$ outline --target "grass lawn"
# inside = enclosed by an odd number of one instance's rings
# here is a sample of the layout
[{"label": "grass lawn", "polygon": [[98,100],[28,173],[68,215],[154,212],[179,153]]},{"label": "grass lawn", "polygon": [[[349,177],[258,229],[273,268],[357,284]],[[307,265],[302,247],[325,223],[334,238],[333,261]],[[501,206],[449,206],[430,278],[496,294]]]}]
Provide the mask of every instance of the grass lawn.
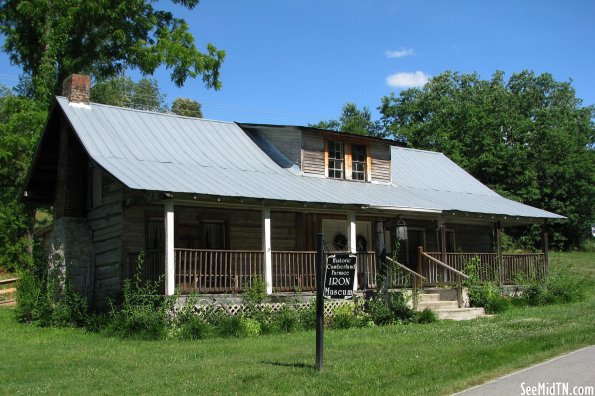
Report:
[{"label": "grass lawn", "polygon": [[[315,394],[320,395],[355,394],[448,394],[567,351],[595,344],[595,295],[591,292],[587,301],[565,305],[515,309],[495,317],[463,322],[443,322],[426,325],[403,325],[358,329],[325,331],[325,365],[322,374],[314,370],[315,339],[314,332],[307,332],[240,339],[212,339],[204,341],[126,341],[73,329],[42,328],[15,323],[13,309],[0,309],[0,394],[29,393],[98,394],[166,394],[184,392],[207,394]],[[571,261],[575,263],[573,271],[585,275],[595,270],[595,254],[552,254],[552,266],[566,266]]]}]

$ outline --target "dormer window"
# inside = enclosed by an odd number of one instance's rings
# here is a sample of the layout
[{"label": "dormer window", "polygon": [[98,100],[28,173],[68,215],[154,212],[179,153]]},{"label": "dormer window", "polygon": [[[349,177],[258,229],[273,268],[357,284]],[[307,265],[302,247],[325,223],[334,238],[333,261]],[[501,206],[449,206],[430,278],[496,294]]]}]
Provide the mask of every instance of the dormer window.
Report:
[{"label": "dormer window", "polygon": [[363,181],[370,181],[369,173],[370,159],[368,156],[368,148],[366,145],[332,140],[326,143],[327,150],[326,155],[326,174],[329,178],[350,180]]},{"label": "dormer window", "polygon": [[358,145],[352,144],[351,146],[352,168],[352,172],[351,177],[353,180],[366,181],[366,165],[367,161],[366,150],[366,146],[362,145]]},{"label": "dormer window", "polygon": [[343,179],[345,175],[344,174],[345,167],[344,166],[345,159],[344,142],[339,142],[333,141],[328,143],[329,150],[328,155],[328,177],[333,178],[339,179]]}]

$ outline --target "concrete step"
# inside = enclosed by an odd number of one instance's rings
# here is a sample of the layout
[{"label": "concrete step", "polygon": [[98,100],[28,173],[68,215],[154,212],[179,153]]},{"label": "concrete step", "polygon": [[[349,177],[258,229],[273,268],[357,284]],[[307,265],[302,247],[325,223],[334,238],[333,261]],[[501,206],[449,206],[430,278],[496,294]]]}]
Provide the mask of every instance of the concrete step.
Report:
[{"label": "concrete step", "polygon": [[457,290],[453,288],[425,288],[423,292],[423,294],[435,294],[440,296],[439,299],[443,301],[456,301],[457,299]]},{"label": "concrete step", "polygon": [[420,293],[422,294],[418,294],[418,302],[427,302],[440,301],[440,294],[436,293]]},{"label": "concrete step", "polygon": [[422,310],[426,308],[429,308],[433,310],[442,309],[457,309],[458,305],[457,301],[426,301],[424,302],[420,301],[417,305],[417,310]]},{"label": "concrete step", "polygon": [[454,309],[434,309],[434,311],[440,320],[468,320],[475,319],[479,317],[487,316],[485,313],[484,308],[458,308]]}]

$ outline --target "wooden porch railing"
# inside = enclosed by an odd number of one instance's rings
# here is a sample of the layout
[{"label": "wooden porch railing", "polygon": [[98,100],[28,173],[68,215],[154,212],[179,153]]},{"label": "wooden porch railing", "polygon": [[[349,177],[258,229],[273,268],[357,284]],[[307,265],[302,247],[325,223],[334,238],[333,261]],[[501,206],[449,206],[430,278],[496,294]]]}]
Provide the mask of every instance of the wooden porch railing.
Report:
[{"label": "wooden porch railing", "polygon": [[[502,272],[498,260],[498,255],[495,253],[447,253],[445,263],[456,270],[464,272],[466,264],[476,257],[480,260],[481,264],[478,269],[478,275],[482,281],[502,282],[502,284],[515,284],[517,276],[523,276],[529,279],[539,279],[545,276],[547,270],[543,253],[527,253],[501,254],[502,260]],[[430,259],[425,259],[423,265],[425,274],[428,278],[427,284],[434,285],[442,283],[453,283],[457,280],[447,271],[432,263]],[[440,252],[426,252],[426,254],[438,260],[442,260],[442,256]]]},{"label": "wooden porch railing", "polygon": [[502,272],[501,277],[503,284],[516,284],[517,278],[519,275],[523,276],[527,279],[543,279],[547,274],[547,263],[543,253],[521,253],[517,254],[502,254]]},{"label": "wooden porch railing", "polygon": [[175,273],[176,287],[183,293],[193,290],[204,293],[230,293],[241,292],[249,285],[254,276],[263,276],[263,269],[264,253],[260,251],[205,250],[189,249],[175,249],[176,268]]},{"label": "wooden porch railing", "polygon": [[[316,251],[310,251],[300,252],[298,251],[273,251],[272,255],[273,289],[279,291],[314,291],[316,288],[315,278],[316,279],[315,269]],[[358,287],[361,289],[373,287],[375,285],[376,271],[376,265],[375,254],[372,250],[371,252],[361,252],[357,253],[358,271]],[[329,252],[325,255],[333,254],[333,252]]]},{"label": "wooden porch railing", "polygon": [[[244,291],[255,276],[263,276],[264,260],[264,251],[249,251],[182,249],[175,249],[175,278],[176,286],[183,294],[192,290],[202,293],[235,293]],[[459,280],[456,271],[464,272],[465,265],[476,256],[480,259],[479,273],[481,280],[514,284],[519,274],[529,279],[542,278],[547,270],[543,253],[517,254],[501,254],[501,269],[497,253],[447,253],[445,263],[455,271],[445,268],[434,262],[431,258],[442,261],[442,255],[438,252],[424,252],[421,275],[425,277],[423,285],[457,284]],[[315,251],[273,251],[272,256],[272,266],[273,290],[282,292],[315,291]],[[376,288],[379,271],[375,251],[358,252],[358,289]],[[147,251],[140,278],[147,280],[158,280],[164,273],[164,250]],[[389,288],[412,287],[415,276],[402,269],[390,271]],[[129,255],[130,276],[135,274],[137,253]]]},{"label": "wooden porch railing", "polygon": [[315,269],[316,261],[316,251],[306,251],[302,252],[296,251],[272,251],[272,258],[273,290],[286,292],[289,291],[312,291],[316,289],[316,273]]},{"label": "wooden porch railing", "polygon": [[[469,277],[468,275],[463,272],[465,268],[456,268],[423,251],[423,249],[420,245],[418,259],[422,265],[422,271],[426,276],[426,285],[447,284],[453,284],[460,285],[461,281]],[[462,265],[465,263],[459,263]]]},{"label": "wooden porch railing", "polygon": [[[359,289],[372,289],[378,287],[378,277],[380,272],[377,261],[376,255],[374,251],[370,251],[365,253],[358,253],[358,263]],[[416,276],[414,271],[397,262],[390,262],[393,260],[388,257],[387,256],[388,266],[392,268],[389,272],[389,278],[388,287],[393,288],[412,287],[415,281]]]}]

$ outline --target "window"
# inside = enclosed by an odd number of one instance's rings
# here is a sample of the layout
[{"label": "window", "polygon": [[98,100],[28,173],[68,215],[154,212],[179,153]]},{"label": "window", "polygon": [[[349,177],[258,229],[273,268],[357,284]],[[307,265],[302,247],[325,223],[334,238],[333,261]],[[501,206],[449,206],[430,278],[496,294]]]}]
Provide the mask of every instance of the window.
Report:
[{"label": "window", "polygon": [[366,181],[366,146],[360,145],[351,145],[352,157],[352,179],[355,180]]},{"label": "window", "polygon": [[342,142],[329,142],[328,171],[328,176],[331,178],[335,178],[340,179],[344,178],[344,146]]},{"label": "window", "polygon": [[455,252],[456,250],[455,235],[455,231],[453,230],[448,230],[447,228],[446,233],[446,251],[449,252]]},{"label": "window", "polygon": [[201,225],[202,231],[201,235],[202,243],[202,247],[208,249],[216,249],[220,250],[225,248],[226,243],[225,242],[226,239],[225,234],[225,223],[221,221],[203,221]]},{"label": "window", "polygon": [[325,154],[326,158],[326,173],[329,178],[353,180],[358,181],[370,181],[369,171],[370,165],[367,153],[369,148],[364,144],[357,144],[349,142],[333,141],[328,141],[327,146],[328,150]]}]

